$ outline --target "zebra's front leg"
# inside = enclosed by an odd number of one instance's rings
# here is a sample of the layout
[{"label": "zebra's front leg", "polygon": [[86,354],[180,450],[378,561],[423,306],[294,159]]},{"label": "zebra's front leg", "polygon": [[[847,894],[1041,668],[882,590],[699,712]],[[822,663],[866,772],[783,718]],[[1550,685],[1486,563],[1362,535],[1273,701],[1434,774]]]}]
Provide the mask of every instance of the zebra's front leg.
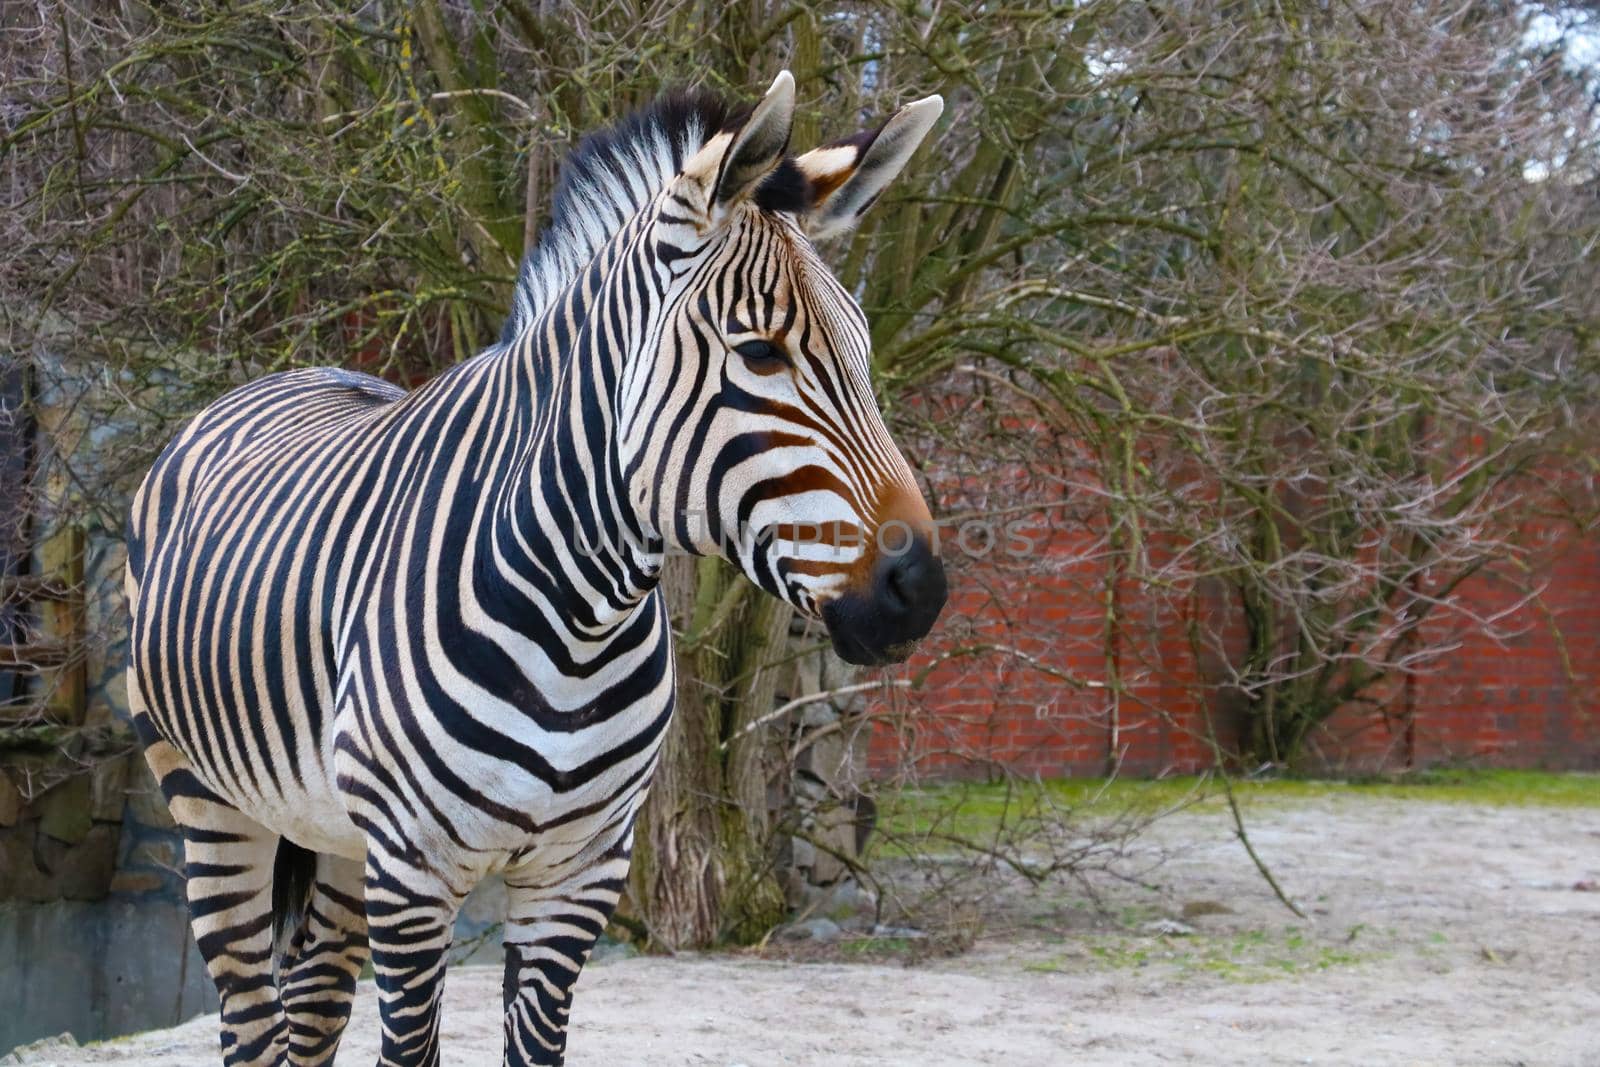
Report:
[{"label": "zebra's front leg", "polygon": [[506,873],[508,916],[505,928],[504,1025],[504,1063],[510,1067],[546,1067],[563,1064],[573,988],[584,965],[616,907],[626,881],[632,836],[577,872],[549,880],[534,866]]},{"label": "zebra's front leg", "polygon": [[289,1063],[295,1067],[318,1067],[332,1062],[350,1013],[358,977],[369,956],[364,900],[364,865],[358,862],[324,854],[315,856],[316,873],[304,915],[280,967],[280,988],[289,1030]]},{"label": "zebra's front leg", "polygon": [[444,984],[446,959],[452,940],[455,919],[464,895],[436,875],[418,856],[394,857],[369,844],[365,873],[365,900],[369,946],[379,994],[382,1033],[379,1067],[435,1067],[439,1061],[439,1013]]}]

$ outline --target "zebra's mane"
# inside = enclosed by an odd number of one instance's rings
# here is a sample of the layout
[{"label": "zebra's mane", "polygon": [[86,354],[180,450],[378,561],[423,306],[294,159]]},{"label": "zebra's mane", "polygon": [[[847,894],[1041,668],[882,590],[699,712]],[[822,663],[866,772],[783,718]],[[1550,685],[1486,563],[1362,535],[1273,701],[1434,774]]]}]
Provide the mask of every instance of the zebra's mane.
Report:
[{"label": "zebra's mane", "polygon": [[[501,342],[510,342],[564,292],[618,230],[641,209],[703,144],[723,128],[737,128],[750,109],[735,109],[709,90],[670,92],[607,129],[587,136],[566,160],[553,198],[550,223],[522,261],[508,318],[502,330]],[[803,183],[799,170],[787,161],[763,183],[756,200],[768,210],[795,210]]]}]

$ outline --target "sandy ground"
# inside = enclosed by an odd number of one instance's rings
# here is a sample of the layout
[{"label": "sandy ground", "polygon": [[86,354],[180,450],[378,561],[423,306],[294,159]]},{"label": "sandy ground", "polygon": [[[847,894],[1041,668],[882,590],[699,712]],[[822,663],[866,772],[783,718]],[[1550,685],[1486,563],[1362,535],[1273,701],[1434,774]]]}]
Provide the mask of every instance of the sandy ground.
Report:
[{"label": "sandy ground", "polygon": [[[1175,853],[1153,876],[1156,886],[1108,885],[1097,919],[1087,920],[1081,893],[1062,887],[1009,900],[1013,923],[959,956],[918,961],[790,963],[740,956],[627,959],[590,966],[577,992],[569,1059],[571,1065],[832,1065],[1279,1064],[1600,1065],[1600,811],[1498,808],[1335,798],[1252,811],[1254,844],[1312,919],[1300,923],[1272,898],[1216,812],[1184,813],[1157,826],[1139,847]],[[445,1064],[474,1066],[499,1063],[499,971],[464,965],[450,974],[444,1025]],[[119,1063],[187,1067],[217,1063],[214,1016],[85,1049],[40,1050],[24,1062],[67,1065]],[[360,1065],[375,1061],[375,1004],[369,988],[358,1005],[339,1062]],[[1185,917],[1192,934],[1156,933],[1160,921]]]}]

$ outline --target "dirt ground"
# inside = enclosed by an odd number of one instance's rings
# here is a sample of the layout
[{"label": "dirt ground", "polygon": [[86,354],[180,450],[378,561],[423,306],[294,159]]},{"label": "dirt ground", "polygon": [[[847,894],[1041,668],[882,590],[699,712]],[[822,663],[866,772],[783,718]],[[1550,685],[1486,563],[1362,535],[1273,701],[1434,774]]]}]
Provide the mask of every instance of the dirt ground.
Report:
[{"label": "dirt ground", "polygon": [[[1272,898],[1216,809],[1184,813],[1160,823],[1137,846],[1172,853],[1147,886],[1108,884],[1097,919],[1088,922],[1081,892],[1063,887],[1009,901],[1013,921],[961,955],[906,963],[872,950],[853,954],[873,962],[796,963],[727,955],[624,959],[590,966],[577,991],[569,1060],[574,1067],[606,1065],[836,1065],[1277,1064],[1600,1065],[1600,810],[1507,808],[1335,797],[1252,807],[1251,840],[1312,921],[1298,921]],[[500,974],[497,968],[465,966],[450,974],[444,1021],[444,1063],[473,1067],[500,1062]],[[24,1062],[37,1064],[157,1064],[178,1067],[216,1063],[214,1016],[85,1049],[41,1049]],[[364,1065],[376,1059],[375,1001],[369,988],[359,1002],[339,1062]]]}]

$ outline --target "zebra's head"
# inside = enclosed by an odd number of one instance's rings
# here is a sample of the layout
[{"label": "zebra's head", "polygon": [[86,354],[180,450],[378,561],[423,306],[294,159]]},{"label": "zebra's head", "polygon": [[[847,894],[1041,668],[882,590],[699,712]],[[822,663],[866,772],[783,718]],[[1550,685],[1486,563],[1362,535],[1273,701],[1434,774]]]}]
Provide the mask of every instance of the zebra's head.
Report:
[{"label": "zebra's head", "polygon": [[908,466],[886,429],[871,386],[869,330],[861,308],[822,262],[812,241],[848,230],[901,170],[943,110],[937,95],[905,106],[879,128],[793,157],[788,152],[794,97],[793,79],[784,71],[748,117],[707,129],[647,208],[639,235],[650,243],[664,299],[648,328],[643,352],[621,384],[620,441],[629,492],[653,534],[669,548],[724,555],[759,585],[826,625],[838,655],[858,665],[899,661],[929,631],[946,601],[946,582],[930,512]]}]

